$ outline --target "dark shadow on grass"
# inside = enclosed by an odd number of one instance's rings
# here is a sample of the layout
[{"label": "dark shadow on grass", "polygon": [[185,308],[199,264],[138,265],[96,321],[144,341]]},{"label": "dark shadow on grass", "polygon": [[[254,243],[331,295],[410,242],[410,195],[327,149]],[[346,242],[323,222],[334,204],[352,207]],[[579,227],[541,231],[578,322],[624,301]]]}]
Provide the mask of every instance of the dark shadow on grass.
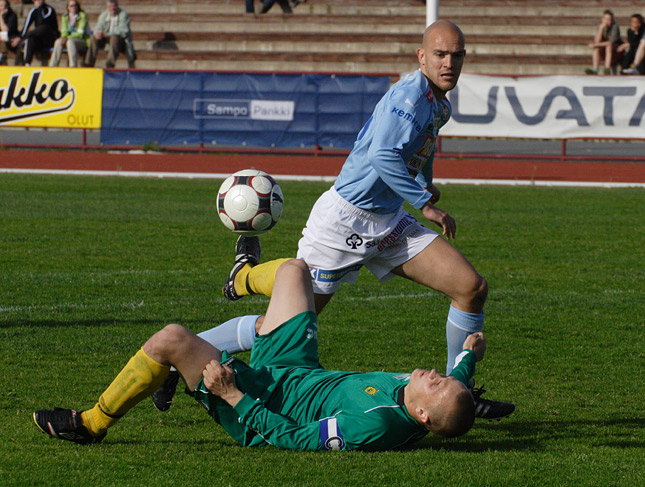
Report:
[{"label": "dark shadow on grass", "polygon": [[[587,442],[592,446],[604,446],[616,448],[643,448],[645,443],[641,438],[629,437],[629,432],[642,431],[645,426],[645,417],[635,418],[620,418],[604,420],[544,421],[523,422],[517,421],[502,421],[495,423],[486,423],[478,422],[466,436],[455,440],[442,440],[436,437],[428,437],[422,441],[405,449],[410,450],[426,449],[471,452],[525,450],[543,450],[545,443],[562,440],[568,443],[572,440]],[[487,438],[489,431],[497,436],[502,433],[507,437],[491,439]]]},{"label": "dark shadow on grass", "polygon": [[[0,329],[5,328],[20,328],[24,327],[45,328],[68,327],[76,326],[85,327],[93,327],[113,325],[158,325],[159,330],[170,323],[176,323],[177,320],[173,321],[149,320],[151,319],[141,320],[105,319],[88,319],[84,320],[19,320],[7,322],[0,322]],[[204,321],[182,320],[180,324],[189,329],[195,328],[204,327]]]},{"label": "dark shadow on grass", "polygon": [[[453,440],[442,440],[437,437],[427,437],[422,441],[399,450],[400,451],[417,451],[421,450],[448,451],[471,453],[479,453],[487,451],[541,451],[546,442],[561,440],[568,442],[572,440],[590,440],[591,446],[602,446],[614,448],[644,448],[645,442],[639,439],[625,437],[624,429],[639,431],[645,426],[645,418],[622,418],[609,420],[553,421],[525,422],[512,422],[489,424],[476,424],[472,431],[464,437]],[[213,438],[199,438],[182,440],[175,437],[156,438],[152,433],[150,437],[142,440],[120,437],[116,432],[101,443],[105,446],[118,445],[116,446],[139,445],[148,442],[158,444],[218,445],[225,448],[234,447],[246,449],[228,437],[224,440]],[[486,431],[507,432],[509,438],[488,440]],[[182,426],[192,426],[202,422],[198,420],[182,420]],[[205,421],[204,427],[220,428],[210,421]],[[380,452],[362,452],[366,455],[378,455]],[[608,428],[618,428],[613,430]]]}]

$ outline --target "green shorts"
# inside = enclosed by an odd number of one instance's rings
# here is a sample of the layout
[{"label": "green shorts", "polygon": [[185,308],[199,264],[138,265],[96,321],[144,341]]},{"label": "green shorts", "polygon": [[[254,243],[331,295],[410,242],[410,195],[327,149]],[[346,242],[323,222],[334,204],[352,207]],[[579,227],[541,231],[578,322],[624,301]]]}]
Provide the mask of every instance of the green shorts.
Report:
[{"label": "green shorts", "polygon": [[254,368],[265,367],[309,367],[320,368],[318,355],[317,316],[314,312],[308,311],[295,316],[268,334],[257,337],[254,343],[249,365]]},{"label": "green shorts", "polygon": [[[307,311],[295,316],[268,334],[257,337],[254,343],[249,365],[226,352],[222,353],[221,363],[230,366],[235,372],[236,386],[243,392],[266,403],[274,391],[293,368],[321,368],[318,357],[317,318],[315,312]],[[202,404],[213,418],[224,427],[233,439],[244,446],[259,446],[267,443],[253,431],[248,429],[238,421],[239,416],[235,410],[224,401],[207,390],[202,379],[194,391],[188,393]]]}]

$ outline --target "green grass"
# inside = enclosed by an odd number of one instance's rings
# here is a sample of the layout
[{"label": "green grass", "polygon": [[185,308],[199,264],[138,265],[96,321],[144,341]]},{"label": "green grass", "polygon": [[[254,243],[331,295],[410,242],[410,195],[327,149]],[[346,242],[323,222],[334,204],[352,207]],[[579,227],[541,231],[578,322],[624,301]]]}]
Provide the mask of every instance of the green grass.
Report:
[{"label": "green grass", "polygon": [[[85,447],[46,438],[31,422],[32,410],[57,406],[90,408],[115,374],[148,337],[166,323],[177,322],[199,332],[236,315],[262,312],[268,300],[254,296],[231,304],[221,297],[220,287],[232,261],[235,237],[217,221],[214,197],[220,181],[0,175],[0,485],[151,485],[158,486],[205,485],[224,486],[377,485],[642,486],[645,452],[644,333],[645,299],[645,190],[444,186],[441,206],[454,216],[458,224],[456,245],[489,281],[490,293],[486,308],[489,351],[478,369],[478,382],[486,385],[488,397],[514,400],[518,409],[512,417],[498,423],[478,423],[467,436],[452,441],[429,437],[407,451],[378,453],[304,453],[239,447],[187,396],[179,394],[172,409],[164,414],[155,411],[148,400],[134,408],[109,434],[103,444]],[[445,361],[444,325],[449,301],[439,294],[398,278],[382,286],[366,271],[355,286],[344,286],[321,316],[320,354],[327,368],[367,371],[381,369],[406,372],[417,366],[442,368]],[[299,234],[314,200],[329,184],[283,182],[287,210],[278,226],[262,238],[264,259],[295,255]]]}]

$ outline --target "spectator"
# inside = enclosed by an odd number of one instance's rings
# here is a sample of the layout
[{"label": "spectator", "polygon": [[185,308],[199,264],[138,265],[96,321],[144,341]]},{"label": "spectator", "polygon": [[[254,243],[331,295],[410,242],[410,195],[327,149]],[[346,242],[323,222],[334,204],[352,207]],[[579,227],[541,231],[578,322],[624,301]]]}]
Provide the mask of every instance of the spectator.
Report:
[{"label": "spectator", "polygon": [[630,28],[628,31],[628,41],[621,46],[626,52],[622,62],[623,69],[622,74],[645,74],[645,22],[643,18],[640,14],[633,14],[630,20]]},{"label": "spectator", "polygon": [[[294,8],[301,3],[304,3],[308,0],[264,0],[263,5],[261,12],[263,14],[267,12],[277,1],[283,9],[284,13],[288,14],[292,14],[292,8]],[[248,14],[254,14],[254,0],[245,0],[245,5],[246,7],[245,12]]]},{"label": "spectator", "polygon": [[260,13],[263,14],[267,13],[273,6],[277,1],[280,6],[285,14],[292,14],[293,12],[290,4],[288,0],[264,0],[262,8]]},{"label": "spectator", "polygon": [[93,34],[90,38],[90,45],[85,60],[85,66],[94,66],[98,50],[104,48],[106,44],[109,44],[108,57],[105,64],[106,68],[112,68],[116,65],[116,60],[120,52],[125,52],[127,59],[129,68],[134,68],[136,57],[132,43],[132,33],[130,29],[130,17],[124,10],[120,9],[117,0],[107,0],[107,10],[100,15]]},{"label": "spectator", "polygon": [[7,65],[7,54],[12,51],[15,51],[15,46],[12,45],[12,40],[16,38],[16,46],[20,41],[17,16],[15,12],[11,8],[9,0],[0,0],[0,65]]},{"label": "spectator", "polygon": [[50,50],[53,46],[55,41],[60,35],[58,28],[57,16],[54,8],[46,4],[45,0],[34,0],[35,7],[29,12],[20,37],[12,40],[12,47],[15,42],[17,49],[17,53],[15,61],[15,65],[21,65],[30,66],[35,53],[39,51]]},{"label": "spectator", "polygon": [[604,69],[603,74],[612,74],[612,70],[619,60],[618,46],[622,43],[620,36],[620,30],[618,25],[615,21],[614,15],[612,11],[607,8],[604,12],[595,37],[594,42],[588,44],[589,47],[593,49],[592,58],[593,68],[588,68],[584,71],[588,74],[598,74],[600,62],[604,60]]},{"label": "spectator", "polygon": [[82,9],[78,0],[68,0],[67,5],[67,10],[62,17],[62,30],[61,37],[55,42],[53,52],[49,66],[54,67],[59,65],[63,49],[67,47],[68,57],[68,63],[69,67],[74,67],[78,66],[78,53],[86,51],[89,44],[90,32],[87,15]]}]

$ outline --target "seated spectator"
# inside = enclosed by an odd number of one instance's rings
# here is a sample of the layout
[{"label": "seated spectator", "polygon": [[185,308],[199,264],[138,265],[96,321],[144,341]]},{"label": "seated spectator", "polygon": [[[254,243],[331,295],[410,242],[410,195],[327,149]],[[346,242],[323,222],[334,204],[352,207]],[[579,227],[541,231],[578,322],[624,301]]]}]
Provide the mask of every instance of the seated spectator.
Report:
[{"label": "seated spectator", "polygon": [[[15,52],[16,47],[20,41],[18,26],[18,21],[16,13],[12,10],[10,5],[9,0],[0,0],[0,65],[7,65],[7,56],[9,52]],[[15,45],[12,45],[12,40],[16,38]]]},{"label": "seated spectator", "polygon": [[[636,33],[634,44],[630,44],[630,51],[627,58],[632,58],[630,65],[630,61],[623,63],[624,69],[622,70],[622,74],[645,74],[645,22],[640,14],[636,14],[632,16],[630,23],[631,29],[628,35],[632,31],[641,33],[640,37]],[[637,31],[635,27],[638,21],[634,20],[635,16],[641,23],[641,28]],[[633,59],[631,54],[633,51]]]},{"label": "seated spectator", "polygon": [[619,60],[618,46],[622,44],[619,27],[615,20],[613,12],[608,9],[604,11],[603,16],[595,37],[594,42],[588,44],[589,47],[593,49],[592,58],[593,68],[588,68],[584,71],[588,74],[598,74],[599,66],[602,60],[604,63],[604,69],[603,74],[612,74],[612,70]]},{"label": "seated spectator", "polygon": [[107,10],[100,15],[93,34],[90,38],[90,45],[85,60],[85,66],[94,66],[96,61],[98,50],[104,48],[108,43],[108,57],[105,64],[106,68],[112,68],[116,65],[116,60],[120,52],[125,52],[129,68],[134,68],[136,57],[132,43],[132,33],[130,29],[130,17],[124,10],[120,9],[117,0],[107,0]]},{"label": "seated spectator", "polygon": [[40,51],[50,50],[53,46],[55,41],[59,36],[58,23],[55,9],[47,4],[44,0],[34,0],[34,7],[29,13],[26,20],[20,37],[12,40],[12,45],[16,42],[17,48],[17,52],[15,61],[15,65],[22,65],[29,66],[31,65],[34,54]]},{"label": "seated spectator", "polygon": [[62,28],[61,37],[55,42],[53,52],[49,66],[54,67],[59,65],[63,49],[66,48],[68,53],[68,67],[74,67],[78,66],[78,53],[86,51],[89,44],[90,32],[87,15],[82,9],[78,0],[68,0],[66,13],[62,17]]},{"label": "seated spectator", "polygon": [[635,68],[634,63],[637,50],[645,32],[645,24],[643,18],[640,14],[633,14],[630,19],[630,27],[627,33],[627,41],[622,44],[618,47],[618,52],[622,54],[621,64],[623,73],[630,68]]}]

